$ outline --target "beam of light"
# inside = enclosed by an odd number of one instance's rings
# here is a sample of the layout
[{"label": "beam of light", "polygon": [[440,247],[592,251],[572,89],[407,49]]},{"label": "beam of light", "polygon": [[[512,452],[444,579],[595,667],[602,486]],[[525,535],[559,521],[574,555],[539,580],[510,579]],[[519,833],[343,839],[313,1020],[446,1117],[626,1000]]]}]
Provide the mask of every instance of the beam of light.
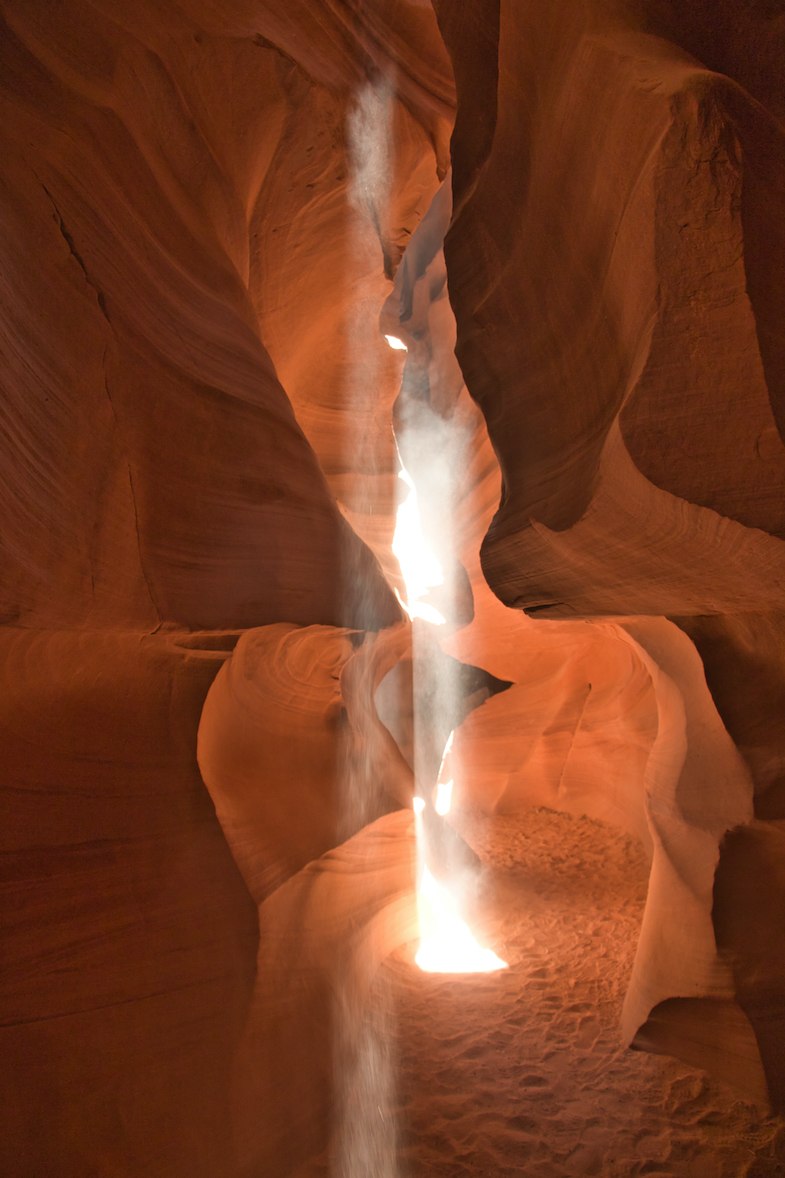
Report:
[{"label": "beam of light", "polygon": [[391,349],[401,351],[407,352],[409,347],[399,338],[393,335],[385,334],[384,338]]},{"label": "beam of light", "polygon": [[[453,881],[437,882],[428,867],[426,800],[417,794],[413,800],[418,865],[417,880],[417,899],[420,941],[414,962],[425,972],[450,973],[484,973],[506,968],[507,964],[492,951],[479,943],[461,915]],[[399,600],[413,620],[417,617],[437,625],[445,624],[446,618],[427,600],[430,590],[444,584],[444,574],[440,562],[428,543],[422,524],[416,487],[402,463],[398,478],[407,490],[398,507],[392,548],[400,566],[405,588],[405,600],[398,594]],[[445,762],[450,756],[454,734],[450,731],[441,756],[434,801],[435,813],[441,817],[448,813],[451,805],[452,781],[442,781],[447,776]],[[413,646],[414,675],[418,675],[416,640]],[[422,644],[421,657],[427,657],[427,644]],[[435,717],[425,717],[426,722],[434,722]]]},{"label": "beam of light", "polygon": [[419,618],[435,625],[445,624],[446,620],[444,616],[436,607],[424,602],[415,602],[410,605],[406,601],[401,595],[397,589],[394,589],[395,596],[410,618],[411,619]]},{"label": "beam of light", "polygon": [[417,617],[436,625],[444,624],[446,620],[442,613],[424,599],[432,589],[445,583],[442,566],[426,539],[423,530],[417,494],[413,481],[403,465],[398,476],[408,491],[398,506],[392,548],[400,566],[406,590],[405,600],[397,593],[398,599],[412,620]]},{"label": "beam of light", "polygon": [[443,817],[447,815],[451,809],[453,788],[454,784],[452,778],[447,777],[447,766],[454,740],[454,729],[449,735],[444,748],[439,769],[435,791],[434,806],[436,813]]},{"label": "beam of light", "polygon": [[441,782],[445,774],[447,760],[451,753],[454,741],[455,732],[453,728],[450,733],[444,747],[437,777],[437,782]]},{"label": "beam of light", "polygon": [[[427,867],[425,833],[422,816],[426,807],[425,798],[415,795],[413,802],[418,853],[417,901],[420,939],[414,962],[423,972],[444,973],[483,973],[506,969],[508,964],[489,948],[480,944],[461,915],[458,902],[448,884],[438,882]],[[453,782],[437,782],[435,809],[440,815],[449,812]],[[442,757],[442,767],[451,749],[454,733],[450,732]],[[446,808],[440,808],[440,799],[446,802]]]},{"label": "beam of light", "polygon": [[418,886],[418,909],[420,925],[420,944],[415,957],[416,964],[425,972],[448,973],[467,973],[490,972],[507,968],[507,964],[490,949],[480,945],[461,916],[455,899],[447,888],[436,880],[428,869],[423,866]]},{"label": "beam of light", "polygon": [[445,782],[437,782],[434,806],[436,811],[440,816],[444,816],[448,814],[451,808],[453,786],[453,782],[451,779]]},{"label": "beam of light", "polygon": [[[375,984],[372,992],[359,983],[367,968],[359,961],[338,972],[333,997],[333,1116],[330,1172],[345,1178],[399,1178],[395,1109],[397,1105],[395,1068],[391,1052],[391,1015],[386,983]],[[391,178],[395,173],[395,115],[397,104],[394,77],[379,76],[356,90],[346,120],[348,204],[347,235],[344,246],[350,273],[364,274],[377,263],[378,240],[389,219]],[[365,472],[375,471],[377,439],[367,423],[368,389],[381,380],[390,362],[384,356],[376,325],[366,316],[365,287],[359,286],[361,300],[344,321],[341,374],[346,382],[341,401],[346,410],[346,427],[342,434],[347,468],[357,472],[357,489],[350,497],[352,523],[364,523],[367,519],[357,506],[368,496],[374,501],[375,474],[367,483]],[[352,737],[345,733],[339,746],[342,760],[342,839],[369,822],[376,804],[376,785],[368,779],[367,766],[353,752]]]}]

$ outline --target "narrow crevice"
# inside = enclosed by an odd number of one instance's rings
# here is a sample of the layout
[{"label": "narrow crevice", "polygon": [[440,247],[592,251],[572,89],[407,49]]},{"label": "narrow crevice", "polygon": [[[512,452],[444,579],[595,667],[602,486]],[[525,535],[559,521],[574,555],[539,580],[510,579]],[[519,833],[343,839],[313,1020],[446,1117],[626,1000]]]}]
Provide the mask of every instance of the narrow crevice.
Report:
[{"label": "narrow crevice", "polygon": [[57,204],[49,189],[40,179],[36,177],[52,207],[54,218],[60,233],[67,246],[72,257],[79,267],[87,284],[94,291],[99,309],[107,321],[111,324],[103,292],[93,279],[82,256],[77,249],[72,235],[67,227]]}]

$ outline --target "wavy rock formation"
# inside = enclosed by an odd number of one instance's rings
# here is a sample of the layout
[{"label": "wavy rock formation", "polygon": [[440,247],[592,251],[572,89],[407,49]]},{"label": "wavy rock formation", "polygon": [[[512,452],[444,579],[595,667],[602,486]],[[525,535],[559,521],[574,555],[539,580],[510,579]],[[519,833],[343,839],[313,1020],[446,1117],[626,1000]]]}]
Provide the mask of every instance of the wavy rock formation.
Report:
[{"label": "wavy rock formation", "polygon": [[[678,809],[653,822],[660,803],[648,795],[656,862],[663,826],[688,819],[696,838],[680,868],[688,874],[703,862],[700,902],[704,919],[725,930],[728,889],[710,894],[723,831],[750,816],[753,792],[769,817],[780,817],[782,663],[778,653],[785,567],[781,514],[785,452],[781,435],[781,328],[783,248],[777,206],[784,194],[781,77],[773,65],[784,31],[773,13],[743,23],[723,4],[718,25],[713,7],[590,3],[549,8],[479,1],[460,8],[436,4],[457,77],[458,116],[452,144],[455,210],[445,247],[461,369],[484,415],[502,473],[502,495],[481,550],[483,572],[500,599],[540,618],[667,615],[694,638],[705,665],[711,700],[700,668],[672,681],[669,666],[684,665],[684,639],[671,627],[644,656],[657,702],[642,730],[657,733],[643,778],[665,771],[661,754],[667,746]],[[722,952],[732,957],[739,1001],[755,1023],[761,1053],[785,993],[761,979],[761,1001],[751,1000],[754,950],[749,938],[722,937]],[[724,1021],[694,1007],[675,1036],[709,1039],[715,1064]],[[712,719],[715,769],[693,759],[695,706]],[[727,808],[708,818],[719,774],[727,782]],[[772,1099],[782,1104],[781,1079],[769,1061],[766,1068]],[[671,719],[674,686],[683,712],[678,740]],[[760,926],[775,921],[779,902],[774,888]],[[659,951],[659,964],[684,954],[675,944]],[[529,727],[535,740],[552,731],[545,718]],[[711,846],[699,851],[700,830],[711,831]],[[678,781],[687,772],[691,802]],[[709,937],[706,960],[717,957]],[[737,1006],[733,1026],[745,1026]],[[671,680],[663,697],[662,672]]]},{"label": "wavy rock formation", "polygon": [[[522,82],[497,88],[493,143],[464,184],[456,171],[457,214],[447,240],[450,287],[458,318],[459,358],[470,389],[485,413],[504,479],[503,500],[484,546],[484,569],[503,601],[552,616],[625,613],[711,613],[773,608],[782,600],[782,547],[760,532],[779,537],[785,454],[776,426],[777,381],[758,342],[754,301],[746,291],[747,272],[757,266],[758,219],[779,188],[776,162],[759,152],[745,162],[756,137],[776,142],[777,124],[727,79],[714,75],[673,45],[611,24],[600,5],[544,14],[526,6],[507,17],[499,41],[499,69]],[[521,180],[509,184],[512,159]],[[512,117],[523,101],[527,120]]]},{"label": "wavy rock formation", "polygon": [[[383,341],[376,339],[372,375],[360,367],[344,389],[302,325],[311,315],[345,333],[357,312],[351,297],[375,298],[446,159],[451,80],[432,12],[415,5],[382,7],[367,22],[336,3],[314,17],[312,6],[186,4],[167,9],[74,1],[58,6],[4,3],[0,44],[3,397],[2,513],[4,870],[10,904],[2,1031],[11,1089],[4,1091],[3,1172],[108,1172],[214,1175],[230,1172],[234,1155],[228,1080],[253,981],[257,921],[196,766],[196,727],[208,687],[242,629],[264,625],[385,628],[402,616],[377,559],[342,517],[330,480],[343,480],[341,500],[365,518],[371,538],[389,534],[393,497],[376,475],[391,467],[392,432],[379,415],[378,436],[362,455],[347,441],[337,468],[324,455],[337,452],[364,381],[373,379],[391,399],[398,379]],[[362,81],[387,94],[390,122],[411,145],[382,221],[374,203],[350,202],[350,117]],[[311,432],[325,388],[345,416]],[[307,343],[309,380],[292,370]],[[298,862],[296,849],[282,847],[275,861]],[[271,353],[292,387],[283,389]]]},{"label": "wavy rock formation", "polygon": [[[6,263],[7,437],[19,460],[7,471],[7,569],[2,616],[32,624],[146,624],[164,619],[195,627],[256,625],[280,620],[383,626],[400,616],[367,551],[346,528],[274,371],[263,341],[268,328],[277,352],[303,347],[303,331],[290,306],[313,318],[303,291],[284,293],[280,279],[265,282],[265,262],[280,271],[275,237],[285,225],[290,257],[292,228],[304,219],[301,266],[313,272],[319,244],[332,239],[347,258],[353,216],[345,184],[324,201],[327,168],[346,171],[350,70],[336,94],[314,85],[276,50],[245,39],[209,36],[183,14],[126,28],[121,8],[94,9],[75,3],[55,14],[26,5],[7,5],[3,42]],[[286,111],[294,104],[321,150],[318,162],[289,176],[280,159],[292,160]],[[254,293],[262,283],[290,318],[286,347],[274,316],[254,309]],[[345,281],[356,284],[370,267],[367,214],[356,260]],[[283,363],[297,409],[309,394]],[[424,181],[418,178],[405,211],[412,218]],[[326,299],[352,312],[340,289]],[[429,166],[426,147],[418,143],[422,172]],[[325,368],[314,341],[314,363]],[[287,273],[300,288],[293,262]]]},{"label": "wavy rock formation", "polygon": [[413,788],[412,773],[376,712],[374,694],[393,660],[399,661],[410,645],[406,627],[390,629],[355,652],[361,634],[327,627],[300,628],[281,624],[246,632],[209,690],[200,722],[197,753],[200,771],[214,801],[218,819],[252,896],[259,903],[286,880],[395,804],[409,806]]},{"label": "wavy rock formation", "polygon": [[[678,1035],[659,1014],[638,1040],[647,1047],[678,1052],[761,1094],[760,1058],[749,1023],[733,1002],[735,992],[730,969],[718,956],[711,919],[714,872],[724,832],[752,817],[750,775],[711,701],[698,655],[686,636],[665,619],[619,623],[530,621],[492,604],[480,567],[480,547],[491,520],[494,497],[471,499],[479,467],[490,481],[493,464],[485,423],[470,411],[452,350],[455,334],[447,304],[444,260],[440,244],[450,219],[446,188],[417,230],[382,317],[384,325],[408,341],[409,355],[396,418],[403,423],[402,451],[414,474],[437,480],[430,452],[433,438],[446,434],[456,452],[449,466],[459,477],[453,497],[466,505],[458,535],[450,536],[438,511],[429,523],[434,545],[446,555],[451,541],[460,553],[473,593],[473,621],[446,638],[447,648],[512,680],[514,687],[472,714],[457,731],[453,759],[458,805],[491,813],[514,813],[536,804],[613,821],[640,839],[652,856],[648,901],[624,1015],[624,1034],[632,1040],[657,1006],[678,997],[692,1004],[686,1025],[680,1005]],[[734,1043],[725,1056],[713,1047],[720,1032],[727,1042],[731,1023]],[[720,1001],[727,1016],[721,1028],[715,1012]],[[673,910],[681,913],[678,926],[670,918]]]},{"label": "wavy rock formation", "polygon": [[[256,983],[234,1067],[235,1137],[240,1173],[297,1173],[333,1142],[333,1153],[345,1166],[359,1155],[341,1141],[344,1134],[360,1135],[379,1118],[378,1108],[360,1108],[369,1090],[362,1051],[378,1051],[383,1027],[375,1027],[368,995],[381,963],[394,949],[416,937],[417,923],[413,889],[414,852],[411,810],[384,816],[280,886],[259,908],[260,944]],[[358,1158],[375,1157],[371,1150]]]},{"label": "wavy rock formation", "polygon": [[203,696],[224,655],[214,635],[189,635],[184,646],[174,636],[87,631],[39,631],[5,628],[2,633],[3,820],[2,825],[4,963],[0,995],[0,1048],[3,1056],[1,1169],[8,1174],[68,1174],[104,1172],[221,1174],[232,1147],[229,1089],[234,1053],[253,983],[257,935],[255,914],[198,773],[194,752]]},{"label": "wavy rock formation", "polygon": [[[785,817],[785,446],[783,18],[770,3],[581,0],[559,5],[510,0],[179,0],[174,6],[101,0],[4,0],[0,17],[0,346],[3,352],[0,613],[4,895],[8,897],[0,1047],[7,1062],[0,1171],[35,1175],[140,1174],[197,1178],[303,1173],[328,1144],[339,1158],[353,1067],[362,1051],[345,1012],[365,1007],[381,959],[413,936],[411,802],[416,776],[432,776],[449,724],[416,748],[416,659],[439,642],[438,667],[464,663],[466,707],[508,683],[458,724],[451,756],[457,806],[493,815],[542,805],[614,823],[639,839],[652,861],[648,897],[622,1023],[628,1043],[684,1058],[785,1109],[782,830]],[[392,547],[398,448],[420,491],[424,527],[446,570],[430,601],[449,621],[426,643],[395,602],[402,577]],[[407,356],[388,350],[378,326],[407,343]]]}]

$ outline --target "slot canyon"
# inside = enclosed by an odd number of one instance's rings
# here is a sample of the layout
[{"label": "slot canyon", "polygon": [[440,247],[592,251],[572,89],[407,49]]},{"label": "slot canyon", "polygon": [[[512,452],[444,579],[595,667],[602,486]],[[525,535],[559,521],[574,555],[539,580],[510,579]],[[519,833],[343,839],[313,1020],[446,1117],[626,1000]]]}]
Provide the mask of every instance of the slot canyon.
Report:
[{"label": "slot canyon", "polygon": [[3,922],[0,1175],[18,1178],[778,1178],[785,1163],[785,0],[98,0],[0,0],[0,352],[2,356],[0,760]]}]

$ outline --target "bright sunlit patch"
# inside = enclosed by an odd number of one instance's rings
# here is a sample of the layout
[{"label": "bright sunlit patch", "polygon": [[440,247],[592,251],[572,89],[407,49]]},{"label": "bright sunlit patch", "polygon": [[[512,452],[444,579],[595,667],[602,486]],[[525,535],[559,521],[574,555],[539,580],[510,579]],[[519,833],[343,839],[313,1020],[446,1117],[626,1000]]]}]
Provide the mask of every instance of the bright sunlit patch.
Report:
[{"label": "bright sunlit patch", "polygon": [[421,873],[418,889],[418,906],[420,925],[420,945],[415,957],[416,964],[425,972],[451,973],[468,973],[489,972],[506,968],[508,963],[501,959],[490,949],[480,945],[458,912],[457,903],[445,887],[438,883],[425,866]]},{"label": "bright sunlit patch", "polygon": [[444,747],[437,777],[437,781],[441,781],[447,775],[445,771],[446,770],[447,762],[452,750],[454,739],[455,729],[451,730]]},{"label": "bright sunlit patch", "polygon": [[451,809],[453,786],[453,780],[448,775],[448,761],[452,750],[454,738],[454,728],[450,733],[445,744],[440,763],[435,793],[434,808],[439,816],[446,816]]},{"label": "bright sunlit patch", "polygon": [[435,625],[440,625],[446,622],[444,615],[435,607],[429,604],[422,602],[415,602],[410,605],[402,596],[398,590],[394,588],[395,595],[399,603],[403,608],[411,619],[420,618]]},{"label": "bright sunlit patch", "polygon": [[391,349],[402,351],[408,351],[407,345],[399,338],[393,335],[385,334],[385,339]]},{"label": "bright sunlit patch", "polygon": [[[414,962],[425,972],[450,973],[479,973],[507,969],[507,964],[490,949],[480,945],[460,914],[458,903],[445,884],[437,882],[427,867],[426,802],[422,796],[414,795],[413,804],[419,863],[417,894],[420,940]],[[405,586],[406,599],[395,591],[401,604],[412,619],[419,617],[435,624],[443,624],[446,619],[435,607],[425,600],[431,589],[444,584],[443,570],[423,531],[416,489],[408,472],[402,467],[398,475],[408,492],[397,509],[393,551],[399,562]],[[447,762],[452,750],[454,734],[451,730],[445,744],[440,763],[434,799],[434,810],[443,818],[450,811],[453,786]]]},{"label": "bright sunlit patch", "polygon": [[446,619],[442,613],[435,607],[424,602],[415,602],[410,605],[401,595],[397,589],[394,589],[395,595],[400,604],[412,620],[416,618],[420,618],[435,625],[440,625],[445,623]]},{"label": "bright sunlit patch", "polygon": [[441,564],[425,538],[422,526],[416,489],[408,472],[402,466],[398,477],[409,490],[400,503],[396,515],[396,525],[392,547],[400,566],[406,590],[406,601],[398,593],[398,598],[411,618],[418,617],[437,625],[443,624],[446,620],[439,610],[422,599],[426,597],[431,589],[443,584],[444,578]]},{"label": "bright sunlit patch", "polygon": [[440,816],[444,816],[449,813],[451,807],[453,786],[453,781],[449,780],[445,782],[437,782],[434,806],[436,811]]}]

